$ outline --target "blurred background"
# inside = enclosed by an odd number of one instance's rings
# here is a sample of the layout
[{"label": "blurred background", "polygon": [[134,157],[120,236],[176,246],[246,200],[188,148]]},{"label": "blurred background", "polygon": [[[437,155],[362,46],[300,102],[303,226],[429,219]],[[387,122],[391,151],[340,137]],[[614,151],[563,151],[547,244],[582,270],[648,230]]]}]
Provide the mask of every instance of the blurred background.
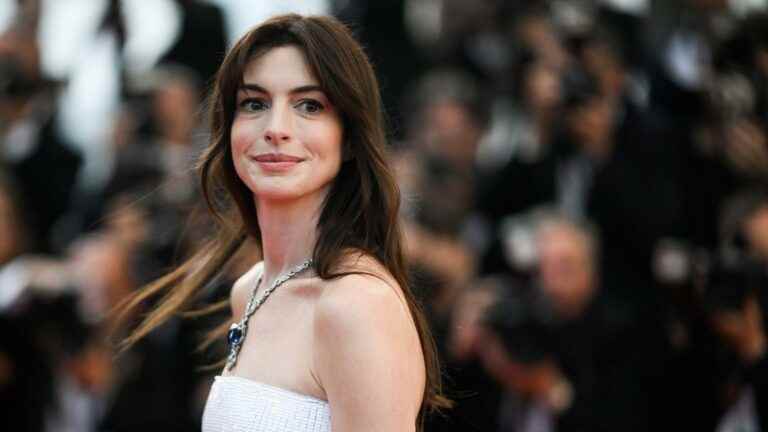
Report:
[{"label": "blurred background", "polygon": [[[201,333],[227,318],[222,314],[194,320],[174,319],[120,358],[105,337],[110,321],[107,311],[124,296],[169,270],[209,235],[212,223],[202,206],[193,163],[207,141],[204,97],[227,47],[250,27],[273,14],[288,12],[333,14],[351,25],[371,56],[380,77],[394,158],[405,201],[403,212],[414,287],[428,312],[443,360],[447,394],[457,402],[456,409],[428,419],[427,431],[537,432],[558,431],[768,431],[768,367],[766,333],[768,296],[768,8],[765,0],[386,0],[259,1],[255,0],[0,0],[0,429],[6,431],[196,431],[214,371],[199,368],[222,358],[223,345],[196,352]],[[259,253],[250,244],[203,293],[209,302],[226,297],[232,281],[253,264]]]}]

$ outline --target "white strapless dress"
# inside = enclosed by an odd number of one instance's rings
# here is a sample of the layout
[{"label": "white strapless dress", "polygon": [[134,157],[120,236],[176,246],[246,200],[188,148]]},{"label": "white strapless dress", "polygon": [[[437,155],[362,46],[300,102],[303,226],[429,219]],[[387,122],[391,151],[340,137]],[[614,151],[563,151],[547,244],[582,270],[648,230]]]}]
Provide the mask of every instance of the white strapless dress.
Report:
[{"label": "white strapless dress", "polygon": [[202,432],[331,432],[331,427],[329,406],[327,402],[310,396],[236,376],[216,376],[209,395],[202,418]]}]

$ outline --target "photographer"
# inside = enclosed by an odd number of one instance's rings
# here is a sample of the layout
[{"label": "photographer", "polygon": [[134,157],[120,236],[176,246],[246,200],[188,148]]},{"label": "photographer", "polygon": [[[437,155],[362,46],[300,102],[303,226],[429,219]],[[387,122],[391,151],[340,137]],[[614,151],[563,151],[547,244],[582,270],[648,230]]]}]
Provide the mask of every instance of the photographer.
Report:
[{"label": "photographer", "polygon": [[595,299],[599,284],[596,262],[597,245],[595,237],[588,228],[559,217],[549,217],[539,223],[535,233],[535,243],[538,259],[532,283],[526,287],[516,287],[506,284],[504,292],[486,314],[478,348],[480,357],[491,375],[505,387],[509,394],[502,413],[503,430],[518,431],[532,430],[535,424],[560,431],[591,430],[612,430],[610,420],[597,414],[596,394],[598,373],[597,350],[600,345],[600,321]]},{"label": "photographer", "polygon": [[727,244],[722,255],[710,270],[705,292],[705,300],[714,332],[720,339],[732,363],[730,378],[735,389],[729,399],[726,393],[725,403],[735,407],[738,399],[749,399],[749,392],[754,400],[755,414],[761,430],[768,430],[768,374],[767,338],[768,330],[764,316],[768,308],[768,213],[768,195],[763,190],[746,194],[733,200],[724,220],[726,236],[730,235],[733,240]]},{"label": "photographer", "polygon": [[0,168],[14,178],[20,196],[19,203],[20,210],[29,230],[28,246],[33,252],[42,253],[60,252],[61,245],[56,243],[54,227],[70,207],[70,200],[81,164],[82,158],[58,132],[58,118],[54,109],[58,100],[56,84],[42,75],[38,58],[39,52],[34,28],[17,26],[0,34]]}]

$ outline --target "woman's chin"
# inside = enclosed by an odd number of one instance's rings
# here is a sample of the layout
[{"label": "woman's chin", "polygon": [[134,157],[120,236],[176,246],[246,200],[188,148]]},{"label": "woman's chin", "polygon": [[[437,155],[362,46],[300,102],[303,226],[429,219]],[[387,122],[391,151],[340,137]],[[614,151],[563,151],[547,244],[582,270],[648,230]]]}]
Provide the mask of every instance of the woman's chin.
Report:
[{"label": "woman's chin", "polygon": [[257,201],[266,202],[279,202],[283,203],[303,199],[314,194],[315,191],[310,189],[294,187],[286,187],[286,185],[276,186],[277,185],[266,186],[255,188],[254,195]]},{"label": "woman's chin", "polygon": [[270,201],[283,202],[295,200],[301,197],[301,194],[293,190],[287,190],[284,188],[261,188],[256,190],[254,194],[257,200],[262,201]]}]

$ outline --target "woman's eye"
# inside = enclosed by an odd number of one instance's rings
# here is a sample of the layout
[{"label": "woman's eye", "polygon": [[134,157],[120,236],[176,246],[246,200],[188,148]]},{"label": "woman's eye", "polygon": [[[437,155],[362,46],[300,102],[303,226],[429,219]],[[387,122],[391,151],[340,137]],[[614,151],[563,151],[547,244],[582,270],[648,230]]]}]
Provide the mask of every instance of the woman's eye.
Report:
[{"label": "woman's eye", "polygon": [[267,108],[267,104],[263,100],[250,98],[244,100],[240,102],[239,107],[243,110],[249,112],[256,112],[261,111]]},{"label": "woman's eye", "polygon": [[299,102],[296,106],[298,109],[305,113],[312,114],[317,113],[323,110],[324,106],[319,102],[315,100],[310,99],[306,99]]}]

